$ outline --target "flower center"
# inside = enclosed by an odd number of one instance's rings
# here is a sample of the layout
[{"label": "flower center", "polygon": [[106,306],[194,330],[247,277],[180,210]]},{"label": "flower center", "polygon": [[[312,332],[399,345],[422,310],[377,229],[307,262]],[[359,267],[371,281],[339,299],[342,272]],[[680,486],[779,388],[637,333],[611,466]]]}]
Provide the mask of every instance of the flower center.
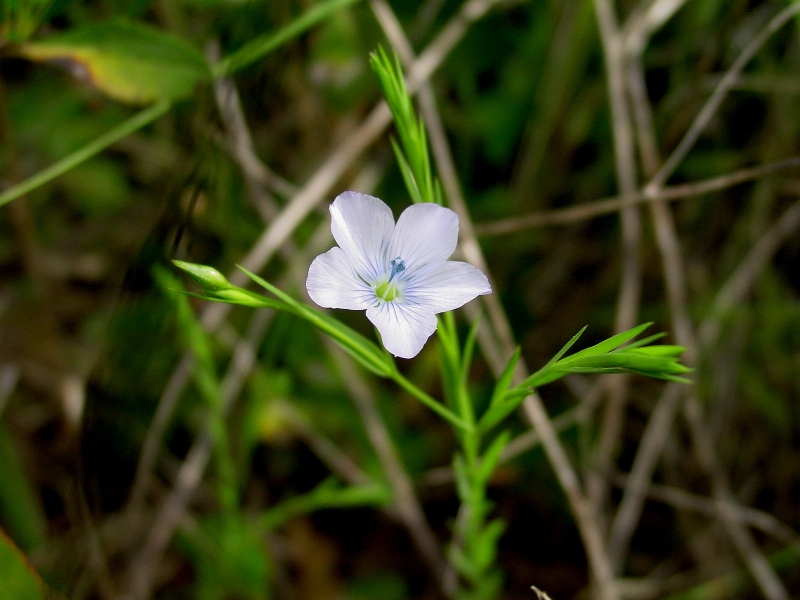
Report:
[{"label": "flower center", "polygon": [[388,280],[380,282],[374,286],[374,290],[377,296],[386,302],[394,301],[400,295],[400,291],[397,280],[393,282],[395,275],[403,272],[406,268],[404,260],[398,256],[390,261],[391,271]]}]

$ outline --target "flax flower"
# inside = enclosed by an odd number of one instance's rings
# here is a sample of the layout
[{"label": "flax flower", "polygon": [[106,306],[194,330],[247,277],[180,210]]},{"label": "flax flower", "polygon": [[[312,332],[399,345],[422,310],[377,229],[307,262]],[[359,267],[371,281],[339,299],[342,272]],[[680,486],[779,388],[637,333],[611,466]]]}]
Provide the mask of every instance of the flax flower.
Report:
[{"label": "flax flower", "polygon": [[337,197],[330,207],[333,236],[338,246],[316,257],[310,267],[306,284],[309,295],[314,302],[323,307],[366,311],[366,315],[379,331],[384,345],[389,352],[398,357],[410,358],[418,354],[437,326],[436,314],[456,309],[479,295],[492,293],[488,280],[480,270],[467,263],[447,260],[455,250],[458,234],[458,218],[453,211],[435,204],[415,204],[406,209],[395,224],[391,209],[378,198],[355,192],[344,192]]}]

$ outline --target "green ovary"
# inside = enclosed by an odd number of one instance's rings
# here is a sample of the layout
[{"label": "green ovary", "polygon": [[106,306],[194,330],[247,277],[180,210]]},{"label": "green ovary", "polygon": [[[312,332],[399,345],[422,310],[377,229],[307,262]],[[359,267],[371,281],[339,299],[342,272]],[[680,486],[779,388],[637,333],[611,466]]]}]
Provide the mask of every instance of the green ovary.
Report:
[{"label": "green ovary", "polygon": [[398,288],[395,284],[388,281],[386,281],[376,285],[374,289],[375,292],[378,297],[387,302],[394,301],[399,296],[399,292]]}]

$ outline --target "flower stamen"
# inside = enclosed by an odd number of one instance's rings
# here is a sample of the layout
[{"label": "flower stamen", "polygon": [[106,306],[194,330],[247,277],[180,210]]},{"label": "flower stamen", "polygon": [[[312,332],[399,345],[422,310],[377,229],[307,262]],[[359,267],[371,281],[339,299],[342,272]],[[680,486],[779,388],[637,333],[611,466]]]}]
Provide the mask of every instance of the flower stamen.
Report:
[{"label": "flower stamen", "polygon": [[391,270],[388,279],[377,282],[372,286],[377,297],[385,302],[391,302],[395,300],[400,296],[401,284],[397,281],[393,283],[394,276],[406,270],[405,263],[402,258],[398,256],[390,261]]},{"label": "flower stamen", "polygon": [[390,276],[388,281],[391,282],[395,275],[403,272],[406,268],[404,260],[399,256],[389,262],[392,268]]}]

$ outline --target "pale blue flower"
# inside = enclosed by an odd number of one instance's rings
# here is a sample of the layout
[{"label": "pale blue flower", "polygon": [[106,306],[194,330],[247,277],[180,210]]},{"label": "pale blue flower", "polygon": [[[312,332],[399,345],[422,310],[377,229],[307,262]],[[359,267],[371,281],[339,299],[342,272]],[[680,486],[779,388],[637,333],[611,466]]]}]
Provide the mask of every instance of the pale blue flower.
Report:
[{"label": "pale blue flower", "polygon": [[310,267],[306,284],[309,295],[321,307],[366,311],[366,315],[379,331],[384,345],[389,352],[398,357],[410,358],[418,354],[437,326],[436,314],[456,309],[479,295],[492,293],[487,277],[478,269],[467,263],[447,260],[455,250],[458,236],[458,217],[453,211],[435,204],[415,204],[406,209],[395,224],[391,209],[378,198],[351,191],[340,194],[330,206],[333,236],[338,246],[316,257]]}]

